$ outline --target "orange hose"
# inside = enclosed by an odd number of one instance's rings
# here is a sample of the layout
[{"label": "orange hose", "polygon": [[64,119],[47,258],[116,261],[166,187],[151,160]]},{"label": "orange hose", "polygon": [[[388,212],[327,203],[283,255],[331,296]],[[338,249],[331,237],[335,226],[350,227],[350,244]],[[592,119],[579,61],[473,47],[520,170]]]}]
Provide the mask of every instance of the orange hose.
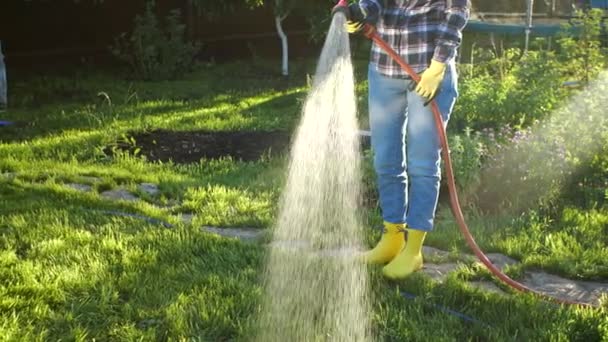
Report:
[{"label": "orange hose", "polygon": [[[552,297],[532,289],[510,278],[494,265],[492,263],[478,246],[469,229],[465,221],[460,205],[456,188],[454,174],[450,155],[448,142],[440,111],[436,101],[432,100],[431,104],[436,126],[439,133],[440,141],[442,149],[442,155],[445,166],[450,199],[451,209],[461,231],[468,245],[477,257],[495,276],[508,285],[513,288],[523,292],[529,292],[561,304],[569,304],[590,307],[591,305],[583,303]],[[375,29],[372,25],[366,24],[363,29],[363,34],[373,41],[395,60],[402,68],[416,83],[420,81],[420,77],[385,41],[378,36]]]}]

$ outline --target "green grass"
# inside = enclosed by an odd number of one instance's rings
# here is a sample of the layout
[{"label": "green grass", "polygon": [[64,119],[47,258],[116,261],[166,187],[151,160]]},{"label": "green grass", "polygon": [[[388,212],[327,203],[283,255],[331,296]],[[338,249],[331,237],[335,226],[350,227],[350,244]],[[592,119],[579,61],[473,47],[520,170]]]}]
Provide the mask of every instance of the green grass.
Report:
[{"label": "green grass", "polygon": [[[292,130],[297,123],[302,101],[306,94],[306,73],[314,72],[314,60],[294,64],[292,77],[288,81],[268,76],[269,65],[233,64],[201,67],[182,81],[150,83],[128,82],[104,73],[80,75],[79,79],[46,77],[43,81],[26,80],[14,87],[13,97],[21,99],[18,106],[3,114],[1,119],[25,122],[25,126],[0,131],[0,172],[15,172],[15,177],[0,177],[0,341],[91,341],[188,341],[248,341],[261,294],[260,278],[265,252],[264,247],[206,234],[198,228],[203,225],[269,228],[274,221],[286,167],[286,156],[273,156],[253,162],[230,160],[203,160],[195,164],[151,163],[139,157],[119,153],[109,157],[102,150],[132,132],[161,128],[176,130]],[[392,341],[597,341],[608,340],[607,312],[555,306],[527,295],[504,297],[475,289],[466,284],[469,279],[487,279],[487,272],[471,264],[451,276],[444,284],[435,284],[420,274],[400,283],[389,283],[372,267],[373,329],[379,340]],[[601,206],[594,208],[568,207],[553,216],[532,213],[522,217],[481,217],[468,212],[470,227],[485,250],[502,252],[522,261],[522,270],[542,268],[555,273],[579,279],[607,280],[608,208]],[[428,236],[429,245],[455,251],[467,250],[446,207],[441,207],[436,232]],[[107,201],[99,195],[103,191],[120,186],[134,191],[141,182],[159,183],[160,194],[137,203]],[[112,216],[98,210],[116,210],[141,214],[173,224],[170,229],[135,218]],[[439,305],[460,311],[489,325],[467,323],[432,306]],[[64,187],[67,182],[91,183],[93,191],[85,194]],[[368,209],[366,223],[374,227],[381,222],[376,208]],[[179,214],[192,212],[198,215],[191,226],[180,223]],[[358,86],[361,109],[365,112],[365,81]],[[358,64],[358,80],[365,80],[364,62]],[[417,299],[404,299],[400,291],[416,294]],[[369,243],[378,235],[370,232]],[[84,177],[99,177],[96,183]]]},{"label": "green grass", "polygon": [[[533,211],[521,217],[483,217],[468,215],[467,223],[478,244],[487,252],[500,252],[521,261],[526,269],[541,269],[573,279],[596,280],[605,282],[608,278],[608,247],[608,208],[588,209],[565,207],[557,218],[542,216]],[[437,233],[429,236],[428,243],[446,250],[463,250],[472,254],[461,237],[455,221],[445,207],[445,212],[441,214],[436,228]]]}]

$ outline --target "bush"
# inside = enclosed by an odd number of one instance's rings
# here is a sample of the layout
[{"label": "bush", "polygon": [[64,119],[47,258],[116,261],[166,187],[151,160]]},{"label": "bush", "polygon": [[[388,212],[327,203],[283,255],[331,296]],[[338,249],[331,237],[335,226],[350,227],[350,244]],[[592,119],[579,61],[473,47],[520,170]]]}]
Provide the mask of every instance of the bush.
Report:
[{"label": "bush", "polygon": [[488,156],[481,171],[480,180],[481,185],[477,193],[477,207],[485,212],[510,212],[518,215],[532,207],[547,207],[551,205],[561,191],[563,184],[571,169],[568,163],[565,144],[562,137],[551,134],[547,127],[539,124],[532,129],[515,130],[507,125],[497,131],[492,129],[484,131],[490,142],[488,146]]},{"label": "bush", "polygon": [[[605,114],[605,105],[608,95],[608,74],[604,74],[597,81],[593,81],[585,90],[574,93],[568,104],[557,110],[543,122],[536,122],[530,127],[517,129],[507,125],[497,130],[492,128],[483,130],[481,140],[485,145],[482,156],[483,165],[480,170],[476,202],[478,207],[487,212],[507,211],[518,214],[533,206],[553,210],[564,204],[573,204],[588,207],[604,206],[608,184],[608,118]],[[460,175],[466,180],[472,175]],[[472,167],[467,169],[474,171]],[[554,201],[559,197],[560,201]]]},{"label": "bush", "polygon": [[602,47],[601,38],[601,29],[604,24],[602,19],[603,15],[603,11],[599,9],[594,9],[584,13],[579,11],[569,24],[565,25],[563,33],[558,40],[558,61],[562,66],[561,71],[572,80],[580,81],[587,84],[603,70],[606,63],[605,51]]},{"label": "bush", "polygon": [[[601,72],[606,64],[606,56],[600,42],[601,12],[591,11],[579,15],[558,39],[556,51],[540,50],[523,53],[518,49],[511,49],[499,56],[488,50],[477,50],[477,65],[461,65],[461,94],[450,128],[457,131],[465,130],[465,134],[452,138],[452,153],[458,185],[464,196],[466,204],[473,205],[485,212],[506,212],[518,214],[532,207],[554,210],[567,203],[592,207],[604,205],[607,199],[608,173],[608,117],[604,116],[606,97],[608,90],[608,74]],[[577,81],[580,89],[563,87],[564,81]],[[471,133],[466,126],[481,132],[481,136]]]},{"label": "bush", "polygon": [[181,12],[176,9],[171,11],[164,21],[164,29],[160,27],[155,11],[155,4],[153,0],[146,4],[146,9],[143,15],[137,15],[134,22],[134,29],[129,37],[125,32],[116,39],[111,51],[116,57],[130,65],[136,77],[145,80],[162,80],[178,78],[191,69],[194,59],[201,46],[197,43],[190,43],[185,40],[185,25],[181,23]]},{"label": "bush", "polygon": [[571,167],[566,156],[566,146],[562,137],[551,135],[546,126],[537,123],[533,128],[519,130],[506,125],[499,130],[487,129],[477,132],[466,128],[464,134],[450,136],[450,150],[460,199],[463,206],[473,207],[487,213],[509,212],[518,215],[530,207],[549,206],[560,192]]},{"label": "bush", "polygon": [[474,132],[468,127],[462,135],[453,135],[449,136],[450,152],[453,164],[455,181],[459,191],[459,198],[462,205],[467,206],[475,203],[476,196],[476,192],[480,184],[480,172],[484,158],[487,153],[487,147],[483,136],[478,132]]},{"label": "bush", "polygon": [[504,55],[473,66],[473,71],[465,72],[461,84],[461,95],[454,115],[456,128],[471,127],[477,130],[489,127],[497,128],[506,124],[513,126],[526,126],[537,120],[542,120],[563,102],[568,90],[561,86],[566,79],[554,52],[548,51],[531,51],[522,56],[522,52],[518,49],[511,49],[506,51]]},{"label": "bush", "polygon": [[586,207],[593,207],[606,203],[606,195],[608,187],[608,119],[605,107],[608,100],[608,74],[604,72],[599,80],[591,82],[589,87],[575,96],[569,106],[564,109],[559,121],[554,123],[556,133],[565,137],[567,150],[573,173],[566,185],[566,198],[574,204]]},{"label": "bush", "polygon": [[[565,26],[563,32],[557,41],[557,51],[541,50],[524,52],[517,48],[508,49],[501,55],[486,49],[476,49],[475,55],[476,64],[461,66],[461,96],[455,109],[451,126],[459,130],[469,127],[479,130],[490,127],[497,129],[504,125],[526,128],[537,120],[542,121],[558,108],[562,106],[573,91],[563,86],[565,81],[577,81],[585,85],[595,78],[607,63],[601,46],[600,31],[602,24],[602,11],[593,10],[585,13],[578,13],[578,17],[570,24]],[[536,45],[543,46],[544,39],[537,39]]]}]

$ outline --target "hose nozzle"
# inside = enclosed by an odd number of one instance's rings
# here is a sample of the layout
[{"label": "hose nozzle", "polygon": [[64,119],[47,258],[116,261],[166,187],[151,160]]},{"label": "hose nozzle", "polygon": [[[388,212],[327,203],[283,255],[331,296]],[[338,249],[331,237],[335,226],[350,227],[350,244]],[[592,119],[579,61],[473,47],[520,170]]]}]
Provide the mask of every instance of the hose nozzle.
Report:
[{"label": "hose nozzle", "polygon": [[336,13],[343,13],[346,18],[350,20],[350,13],[348,5],[348,0],[341,0],[333,7],[332,12],[332,16],[336,15]]}]

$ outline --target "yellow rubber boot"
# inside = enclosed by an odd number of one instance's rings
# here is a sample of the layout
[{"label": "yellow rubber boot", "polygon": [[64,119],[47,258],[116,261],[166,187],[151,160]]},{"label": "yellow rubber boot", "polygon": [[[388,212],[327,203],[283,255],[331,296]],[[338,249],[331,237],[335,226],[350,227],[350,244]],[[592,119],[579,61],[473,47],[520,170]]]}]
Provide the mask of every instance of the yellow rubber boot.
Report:
[{"label": "yellow rubber boot", "polygon": [[394,279],[403,279],[409,276],[416,271],[422,268],[423,264],[422,251],[422,246],[427,232],[413,229],[406,229],[406,244],[404,249],[387,265],[383,269],[383,273],[387,278]]},{"label": "yellow rubber boot", "polygon": [[388,263],[405,247],[405,224],[395,224],[387,222],[384,222],[384,232],[379,242],[375,248],[363,254],[362,258],[366,263],[375,264]]}]

